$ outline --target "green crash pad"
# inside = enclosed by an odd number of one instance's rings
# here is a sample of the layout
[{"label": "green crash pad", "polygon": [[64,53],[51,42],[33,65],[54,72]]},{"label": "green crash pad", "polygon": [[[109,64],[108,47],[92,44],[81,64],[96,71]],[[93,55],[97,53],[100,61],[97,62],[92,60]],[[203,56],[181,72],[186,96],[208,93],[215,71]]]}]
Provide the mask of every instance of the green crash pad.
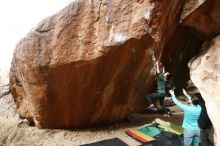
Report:
[{"label": "green crash pad", "polygon": [[155,125],[149,125],[142,127],[137,130],[149,136],[153,137],[161,133],[163,130],[162,128],[154,126]]}]

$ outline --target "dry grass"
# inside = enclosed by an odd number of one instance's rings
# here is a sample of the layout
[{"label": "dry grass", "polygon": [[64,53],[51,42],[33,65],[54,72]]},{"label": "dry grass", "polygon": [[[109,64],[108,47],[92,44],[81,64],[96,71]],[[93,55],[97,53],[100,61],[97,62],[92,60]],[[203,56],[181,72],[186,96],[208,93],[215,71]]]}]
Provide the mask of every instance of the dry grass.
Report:
[{"label": "dry grass", "polygon": [[6,118],[0,117],[0,145],[10,145],[12,143],[19,143],[19,142],[21,139],[25,134],[26,128],[21,126],[18,126],[17,122],[16,121],[12,119],[8,119]]}]

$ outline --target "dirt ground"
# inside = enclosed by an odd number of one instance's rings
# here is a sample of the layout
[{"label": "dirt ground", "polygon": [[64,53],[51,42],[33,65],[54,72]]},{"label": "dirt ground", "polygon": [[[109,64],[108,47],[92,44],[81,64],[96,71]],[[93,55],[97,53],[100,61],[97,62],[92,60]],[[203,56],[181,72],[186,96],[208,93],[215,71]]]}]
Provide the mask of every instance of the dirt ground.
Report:
[{"label": "dirt ground", "polygon": [[[94,143],[100,141],[106,140],[110,140],[109,145],[113,146],[122,144],[136,146],[141,144],[130,137],[124,132],[127,130],[137,128],[151,122],[156,118],[160,118],[166,121],[169,121],[180,126],[182,122],[183,113],[175,106],[169,108],[173,111],[173,115],[170,118],[164,117],[160,114],[149,114],[149,112],[136,113],[132,114],[128,117],[126,121],[121,122],[108,126],[100,128],[94,128],[79,130],[51,130],[47,129],[41,130],[34,127],[30,127],[25,123],[21,121],[16,113],[14,104],[10,94],[0,98],[0,126],[4,119],[6,124],[0,127],[4,129],[10,126],[13,128],[9,129],[14,132],[9,132],[11,134],[4,136],[8,139],[0,141],[0,145],[8,145],[27,146],[31,145],[42,146],[49,146],[47,145],[56,146],[74,146],[87,144]],[[12,135],[15,131],[16,128],[16,134]]]}]

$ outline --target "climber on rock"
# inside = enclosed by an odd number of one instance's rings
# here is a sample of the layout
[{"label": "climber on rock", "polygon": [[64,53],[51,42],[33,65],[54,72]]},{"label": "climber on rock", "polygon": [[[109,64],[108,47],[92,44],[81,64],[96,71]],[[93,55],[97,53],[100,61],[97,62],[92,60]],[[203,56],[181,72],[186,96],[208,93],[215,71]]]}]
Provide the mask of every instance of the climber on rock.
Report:
[{"label": "climber on rock", "polygon": [[156,63],[156,67],[157,83],[157,92],[148,94],[146,97],[146,98],[150,104],[151,105],[147,108],[149,109],[153,107],[153,106],[157,107],[157,111],[165,113],[165,115],[163,115],[169,117],[170,115],[170,111],[166,106],[165,108],[164,101],[166,94],[165,87],[166,89],[166,82],[170,75],[170,73],[169,72],[165,72],[165,69],[163,65],[158,60]]}]

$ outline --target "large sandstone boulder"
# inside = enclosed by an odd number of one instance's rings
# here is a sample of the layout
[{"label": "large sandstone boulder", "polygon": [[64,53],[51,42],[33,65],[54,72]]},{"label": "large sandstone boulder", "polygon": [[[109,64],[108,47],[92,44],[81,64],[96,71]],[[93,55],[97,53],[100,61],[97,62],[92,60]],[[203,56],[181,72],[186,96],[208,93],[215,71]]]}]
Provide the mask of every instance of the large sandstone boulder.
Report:
[{"label": "large sandstone boulder", "polygon": [[190,69],[191,78],[193,82],[198,88],[202,95],[206,103],[206,106],[208,114],[213,124],[214,128],[214,135],[215,145],[218,146],[220,145],[220,113],[219,115],[220,109],[220,36],[217,37],[211,41],[207,42],[204,44],[202,49],[205,50],[199,57],[192,59],[189,65]]},{"label": "large sandstone boulder", "polygon": [[[76,0],[55,15],[45,19],[24,38],[19,42],[14,53],[10,74],[10,86],[19,114],[23,117],[34,121],[37,126],[41,128],[60,128],[81,127],[112,122],[122,119],[132,112],[139,109],[141,105],[145,104],[144,97],[152,88],[154,84],[154,64],[156,59],[164,59],[170,49],[174,52],[169,55],[168,63],[178,61],[173,58],[180,58],[193,50],[198,42],[195,38],[189,37],[190,33],[178,25],[179,19],[185,0],[154,1],[144,0],[95,0],[91,1],[85,0]],[[174,39],[178,48],[171,47]]]}]

